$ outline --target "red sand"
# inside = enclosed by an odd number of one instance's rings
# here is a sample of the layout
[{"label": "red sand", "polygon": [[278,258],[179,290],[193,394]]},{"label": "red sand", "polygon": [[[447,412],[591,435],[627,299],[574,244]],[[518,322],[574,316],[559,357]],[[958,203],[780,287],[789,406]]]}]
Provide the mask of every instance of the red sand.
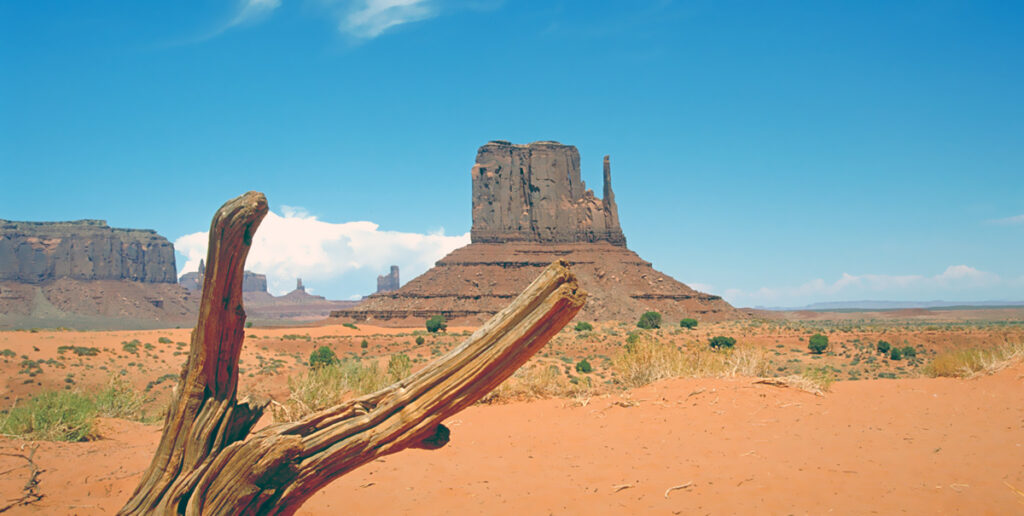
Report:
[{"label": "red sand", "polygon": [[[437,451],[409,450],[381,459],[338,480],[312,498],[299,514],[554,514],[905,513],[1024,514],[1024,364],[975,380],[927,379],[838,382],[829,396],[817,397],[800,391],[753,384],[751,379],[690,379],[662,382],[622,396],[595,398],[583,407],[564,400],[473,407],[446,422],[452,430],[452,443]],[[29,472],[24,460],[10,456],[34,449],[43,500],[11,510],[11,514],[111,514],[126,500],[157,443],[159,428],[106,419],[103,440],[89,443],[32,443],[0,438],[0,507],[19,494]]]}]

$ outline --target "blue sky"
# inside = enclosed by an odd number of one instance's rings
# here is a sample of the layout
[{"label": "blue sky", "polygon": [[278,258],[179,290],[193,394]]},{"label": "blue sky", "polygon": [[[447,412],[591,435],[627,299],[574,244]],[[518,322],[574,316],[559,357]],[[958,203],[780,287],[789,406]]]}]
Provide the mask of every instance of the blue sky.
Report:
[{"label": "blue sky", "polygon": [[[0,218],[19,220],[107,219],[112,226],[152,228],[178,243],[180,267],[189,262],[214,210],[227,199],[252,188],[265,192],[280,223],[269,229],[259,263],[278,292],[291,288],[298,274],[316,292],[340,299],[369,292],[390,263],[402,263],[405,281],[465,238],[470,226],[470,171],[477,147],[494,138],[522,143],[549,138],[580,147],[584,179],[599,189],[601,157],[610,153],[617,202],[629,246],[665,273],[743,306],[781,306],[850,299],[1024,300],[1024,8],[1024,3],[971,1],[845,2],[382,0],[205,0],[169,2],[0,2]],[[311,245],[293,240],[308,233]]]}]

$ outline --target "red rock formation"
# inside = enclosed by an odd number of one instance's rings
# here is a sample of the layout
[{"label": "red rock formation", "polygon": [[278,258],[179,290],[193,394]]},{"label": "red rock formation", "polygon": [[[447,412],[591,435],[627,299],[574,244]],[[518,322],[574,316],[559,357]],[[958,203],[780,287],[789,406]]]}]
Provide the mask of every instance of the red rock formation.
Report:
[{"label": "red rock formation", "polygon": [[549,141],[517,146],[503,141],[493,141],[480,148],[472,171],[473,191],[472,243],[445,256],[431,269],[395,291],[373,294],[356,307],[332,312],[332,317],[394,325],[420,325],[425,318],[439,314],[457,322],[480,323],[505,306],[546,266],[556,259],[565,259],[590,297],[580,317],[592,320],[635,320],[646,310],[660,311],[670,325],[687,316],[707,321],[746,317],[718,296],[698,292],[660,272],[626,247],[611,186],[609,157],[605,156],[603,199],[597,199],[580,180],[579,155],[575,148]]}]

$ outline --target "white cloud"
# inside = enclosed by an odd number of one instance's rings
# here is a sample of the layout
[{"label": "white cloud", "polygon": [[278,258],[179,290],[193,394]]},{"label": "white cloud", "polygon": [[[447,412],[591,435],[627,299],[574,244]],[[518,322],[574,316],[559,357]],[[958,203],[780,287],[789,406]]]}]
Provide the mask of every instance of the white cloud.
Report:
[{"label": "white cloud", "polygon": [[[246,270],[267,274],[269,291],[278,296],[294,289],[296,277],[330,298],[352,297],[373,292],[346,285],[333,289],[320,287],[340,283],[343,275],[346,279],[357,278],[362,285],[374,285],[376,275],[385,273],[391,264],[399,265],[404,282],[424,272],[450,251],[470,243],[469,233],[456,236],[445,235],[443,229],[435,233],[425,234],[380,230],[376,223],[365,221],[334,223],[321,221],[301,208],[282,206],[283,216],[270,211],[260,225],[246,262]],[[207,256],[208,232],[198,232],[179,237],[174,243],[176,251],[184,255],[185,261],[179,270],[181,274],[197,270],[199,261]]]},{"label": "white cloud", "polygon": [[263,18],[282,5],[280,0],[242,0],[240,4],[240,9],[236,15],[228,24],[225,28],[252,22]]},{"label": "white cloud", "polygon": [[919,300],[943,298],[950,300],[961,300],[962,296],[980,294],[984,295],[1004,287],[1009,287],[1017,281],[1004,281],[1000,276],[965,265],[952,265],[940,273],[932,276],[918,275],[885,275],[873,274],[853,275],[845,273],[831,283],[819,278],[796,286],[765,287],[752,291],[740,289],[727,289],[722,296],[733,303],[743,306],[793,306],[822,301],[877,299]]},{"label": "white cloud", "polygon": [[1005,218],[989,221],[994,224],[1005,225],[1024,225],[1024,214],[1020,214],[1022,215],[1013,216]]},{"label": "white cloud", "polygon": [[340,31],[347,33],[357,38],[368,39],[374,38],[391,28],[402,24],[425,20],[438,15],[439,11],[431,0],[359,0],[347,3],[347,8],[342,11],[342,17],[338,27]]}]

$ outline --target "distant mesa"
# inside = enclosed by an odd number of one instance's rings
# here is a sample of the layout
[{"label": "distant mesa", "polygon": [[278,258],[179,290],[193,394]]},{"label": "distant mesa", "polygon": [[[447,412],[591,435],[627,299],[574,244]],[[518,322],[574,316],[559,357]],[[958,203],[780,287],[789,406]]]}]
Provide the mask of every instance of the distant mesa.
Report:
[{"label": "distant mesa", "polygon": [[399,265],[392,265],[390,268],[390,272],[386,275],[379,275],[377,278],[377,293],[388,292],[398,290],[400,287],[399,270]]},{"label": "distant mesa", "polygon": [[64,222],[20,222],[0,220],[0,281],[13,281],[32,284],[40,284],[60,278],[80,280],[125,280],[148,283],[177,283],[174,247],[169,240],[151,230],[110,228],[103,220],[83,220]]},{"label": "distant mesa", "polygon": [[111,228],[102,220],[84,220],[61,222],[19,222],[0,219],[0,327],[61,326],[85,328],[132,327],[138,328],[186,324],[194,320],[197,301],[177,284],[174,248],[170,241],[152,230]]},{"label": "distant mesa", "polygon": [[[267,279],[266,275],[244,270],[242,288],[243,292],[267,292]],[[179,280],[179,284],[191,291],[201,291],[205,274],[205,263],[201,258],[199,266],[197,271],[184,274]]]},{"label": "distant mesa", "polygon": [[496,139],[479,148],[472,171],[472,218],[471,245],[457,249],[437,262],[434,267],[397,290],[374,293],[354,308],[332,312],[332,317],[396,325],[416,323],[438,313],[449,319],[471,324],[484,321],[514,299],[548,264],[557,259],[566,259],[590,296],[580,318],[595,320],[634,320],[646,310],[658,310],[670,321],[688,317],[711,320],[748,317],[719,297],[696,291],[657,270],[626,247],[611,182],[610,158],[605,155],[603,171],[603,197],[598,199],[580,178],[580,155],[575,147],[546,140],[523,146]]}]

